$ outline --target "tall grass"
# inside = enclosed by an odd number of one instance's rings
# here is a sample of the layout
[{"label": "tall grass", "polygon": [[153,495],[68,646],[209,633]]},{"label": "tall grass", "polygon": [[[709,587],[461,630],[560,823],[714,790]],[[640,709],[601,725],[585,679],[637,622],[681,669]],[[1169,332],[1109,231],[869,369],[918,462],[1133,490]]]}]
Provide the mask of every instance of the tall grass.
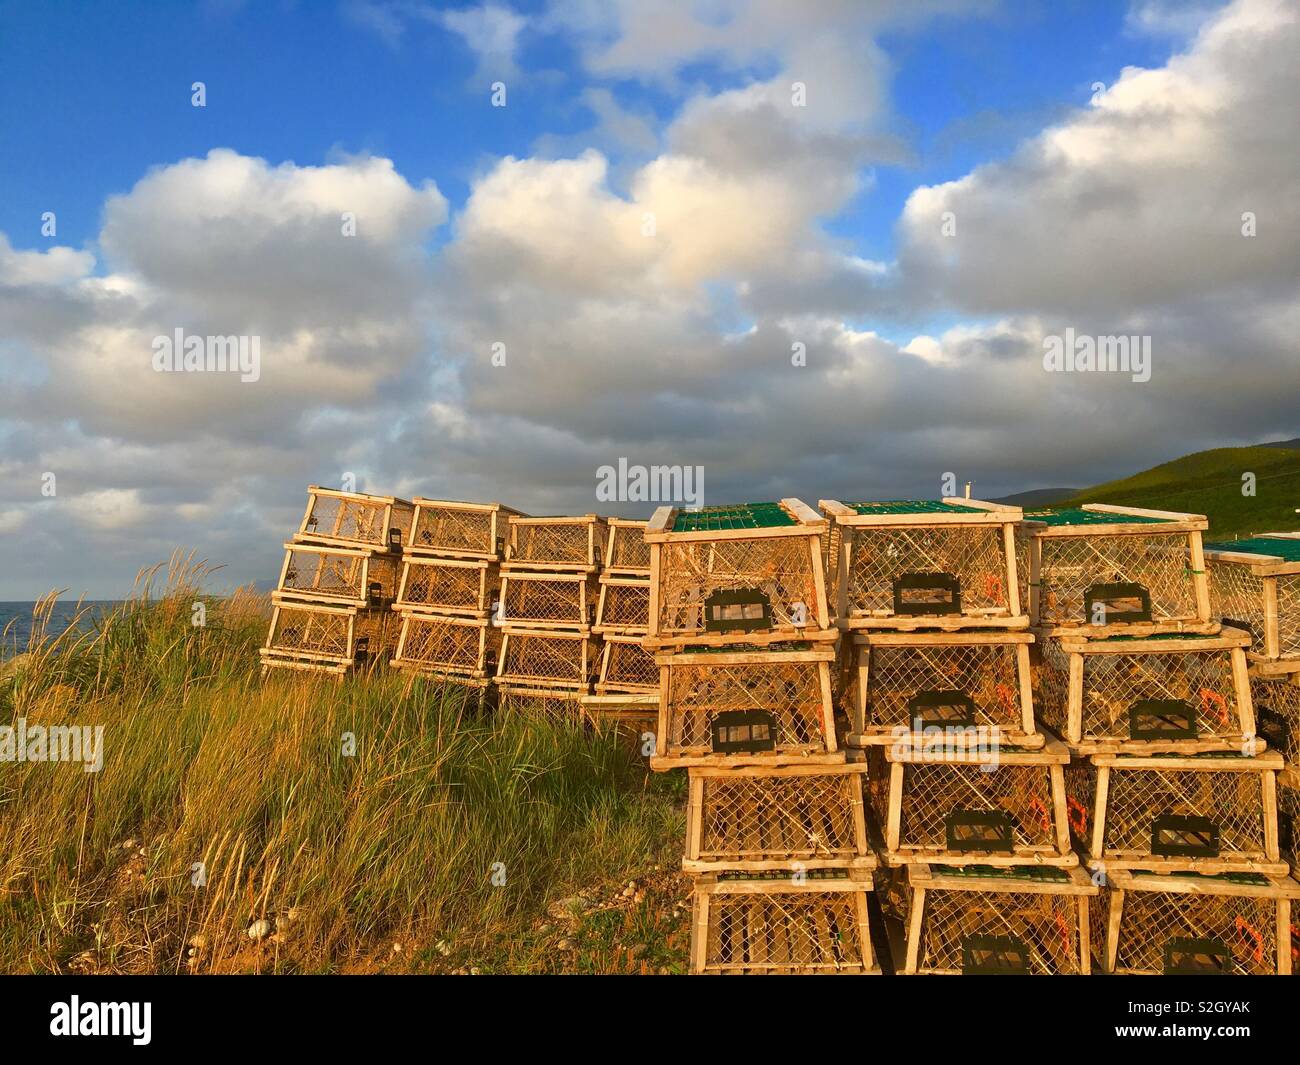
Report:
[{"label": "tall grass", "polygon": [[[307,674],[259,676],[257,650],[265,631],[265,603],[249,593],[218,600],[201,594],[208,570],[188,557],[144,575],[133,598],[101,617],[52,637],[37,623],[28,652],[5,664],[0,679],[0,723],[104,725],[103,770],[65,763],[0,763],[0,970],[147,972],[364,969],[392,965],[394,944],[404,944],[401,967],[440,966],[445,955],[504,958],[517,968],[532,964],[521,944],[551,901],[595,882],[625,880],[676,860],[682,831],[673,782],[649,777],[627,738],[540,714],[490,712],[460,688],[415,682],[382,670],[340,682]],[[247,931],[263,919],[278,931],[254,940]],[[204,603],[206,624],[194,625],[194,603]]]}]

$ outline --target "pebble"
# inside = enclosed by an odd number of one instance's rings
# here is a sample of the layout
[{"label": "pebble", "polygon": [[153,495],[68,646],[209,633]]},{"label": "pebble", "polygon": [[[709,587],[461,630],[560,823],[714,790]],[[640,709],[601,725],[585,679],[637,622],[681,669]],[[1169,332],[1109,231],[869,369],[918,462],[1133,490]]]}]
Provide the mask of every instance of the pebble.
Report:
[{"label": "pebble", "polygon": [[270,922],[264,919],[255,921],[249,926],[246,933],[250,939],[256,941],[264,938],[271,934],[272,926]]}]

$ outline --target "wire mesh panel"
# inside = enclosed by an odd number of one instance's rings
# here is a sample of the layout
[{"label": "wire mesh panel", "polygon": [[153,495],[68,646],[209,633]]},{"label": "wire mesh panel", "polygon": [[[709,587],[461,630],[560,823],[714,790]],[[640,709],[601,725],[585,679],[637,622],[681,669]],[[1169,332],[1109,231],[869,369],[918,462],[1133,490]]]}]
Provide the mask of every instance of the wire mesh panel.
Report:
[{"label": "wire mesh panel", "polygon": [[904,745],[867,747],[868,793],[874,817],[881,827],[888,864],[936,862],[941,864],[1010,866],[1037,863],[1061,866],[1077,865],[1077,857],[1071,849],[1066,817],[1063,767],[1070,755],[1060,742],[1050,741],[1040,752],[1003,745],[988,752]]},{"label": "wire mesh panel", "polygon": [[491,562],[454,559],[424,558],[408,554],[404,560],[402,578],[395,607],[400,611],[444,614],[470,618],[484,618],[488,616],[497,587],[496,566]]},{"label": "wire mesh panel", "polygon": [[866,895],[869,885],[854,880],[810,877],[804,884],[793,884],[788,875],[770,879],[700,879],[694,892],[691,969],[694,974],[879,974],[871,944]]},{"label": "wire mesh panel", "polygon": [[588,630],[594,620],[595,604],[592,584],[586,574],[540,573],[511,570],[502,573],[500,588],[500,620],[503,625],[540,629]]},{"label": "wire mesh panel", "polygon": [[795,760],[844,761],[837,749],[831,700],[829,667],[834,651],[765,651],[734,653],[701,651],[661,656],[660,718],[653,769],[699,764],[751,764]]},{"label": "wire mesh panel", "polygon": [[1258,736],[1271,748],[1279,752],[1290,767],[1300,767],[1300,672],[1271,676],[1250,676],[1250,686]]},{"label": "wire mesh panel", "polygon": [[383,607],[391,603],[395,595],[398,565],[394,556],[344,548],[331,548],[291,542],[285,545],[286,554],[277,591],[279,598],[357,606]]},{"label": "wire mesh panel", "polygon": [[274,606],[266,644],[261,653],[263,665],[301,667],[309,666],[334,667],[338,671],[385,658],[390,649],[392,615],[390,611],[317,606],[289,603],[279,603]]},{"label": "wire mesh panel", "polygon": [[648,522],[619,519],[607,519],[608,535],[604,566],[607,573],[629,576],[649,577],[651,567],[650,548],[643,537]]},{"label": "wire mesh panel", "polygon": [[1212,609],[1227,623],[1251,633],[1251,657],[1261,661],[1288,662],[1300,661],[1300,537],[1295,534],[1271,534],[1242,540],[1207,544],[1205,553],[1209,570]]},{"label": "wire mesh panel", "polygon": [[882,633],[855,637],[857,682],[850,712],[851,744],[894,742],[904,732],[940,729],[957,742],[996,742],[998,737],[1022,746],[1041,747],[1045,738],[1035,731],[1029,657],[1032,636],[1026,633],[916,634]]},{"label": "wire mesh panel", "polygon": [[631,635],[644,635],[648,628],[650,604],[650,585],[648,579],[620,578],[601,574],[595,628],[600,633]]},{"label": "wire mesh panel", "polygon": [[863,814],[862,781],[865,765],[805,767],[801,766],[718,770],[699,768],[690,770],[685,871],[695,873],[723,870],[796,870],[816,868],[873,868],[876,863],[868,845]]},{"label": "wire mesh panel", "polygon": [[414,500],[413,530],[406,550],[417,553],[486,560],[497,560],[503,555],[509,515],[519,513],[498,504],[482,504],[418,498]]},{"label": "wire mesh panel", "polygon": [[510,532],[506,555],[508,567],[532,567],[585,570],[595,570],[599,565],[604,550],[604,520],[594,515],[571,518],[530,518],[514,516],[510,517]]},{"label": "wire mesh panel", "polygon": [[610,636],[605,638],[599,675],[595,688],[601,694],[634,693],[658,693],[660,684],[659,667],[652,652],[643,647],[639,639],[635,638]]},{"label": "wire mesh panel", "polygon": [[1226,629],[1219,635],[1090,640],[1045,638],[1042,642],[1034,701],[1039,717],[1080,751],[1090,753],[1120,750],[1194,752],[1212,750],[1251,751],[1257,728],[1249,688],[1243,637]]},{"label": "wire mesh panel", "polygon": [[993,871],[923,866],[908,867],[912,893],[906,918],[907,950],[903,971],[907,974],[958,974],[1087,975],[1091,972],[1090,907],[1099,890],[1080,868],[1026,867]]},{"label": "wire mesh panel", "polygon": [[1300,786],[1300,780],[1289,774],[1283,774],[1288,784],[1278,783],[1278,830],[1280,854],[1282,859],[1288,862],[1293,870],[1300,869]]},{"label": "wire mesh panel", "polygon": [[402,628],[393,665],[404,671],[480,679],[490,676],[495,664],[495,658],[500,632],[484,621],[407,613],[402,615]]},{"label": "wire mesh panel", "polygon": [[1109,888],[1103,897],[1105,918],[1094,933],[1095,952],[1105,972],[1130,975],[1185,974],[1241,975],[1288,975],[1292,970],[1291,907],[1300,886],[1293,880],[1247,874],[1210,876],[1132,874],[1119,869],[1109,876]]},{"label": "wire mesh panel", "polygon": [[563,689],[576,692],[588,691],[593,677],[592,641],[586,636],[553,632],[537,632],[511,629],[505,631],[496,678],[498,684],[522,688]]},{"label": "wire mesh panel", "polygon": [[400,548],[409,536],[412,516],[412,503],[395,498],[343,492],[310,486],[308,504],[296,538],[302,541],[385,550]]},{"label": "wire mesh panel", "polygon": [[1100,755],[1092,757],[1097,770],[1093,825],[1088,847],[1090,859],[1108,869],[1125,868],[1161,871],[1194,870],[1213,873],[1242,871],[1285,874],[1288,868],[1279,855],[1275,772],[1283,762],[1273,753],[1252,757],[1210,754],[1180,757]]}]

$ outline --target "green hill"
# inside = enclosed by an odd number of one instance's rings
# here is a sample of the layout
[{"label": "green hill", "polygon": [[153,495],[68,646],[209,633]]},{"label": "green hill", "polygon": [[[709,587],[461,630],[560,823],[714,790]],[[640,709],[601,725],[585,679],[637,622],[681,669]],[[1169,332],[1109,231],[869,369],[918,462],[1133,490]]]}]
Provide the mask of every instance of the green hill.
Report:
[{"label": "green hill", "polygon": [[[1103,503],[1207,514],[1210,521],[1210,539],[1222,539],[1268,531],[1300,530],[1300,451],[1272,445],[1233,448],[1221,448],[1194,453],[1125,478],[1083,490],[1057,506],[1075,506],[1085,503]],[[1255,474],[1255,496],[1243,495],[1243,474]]]}]

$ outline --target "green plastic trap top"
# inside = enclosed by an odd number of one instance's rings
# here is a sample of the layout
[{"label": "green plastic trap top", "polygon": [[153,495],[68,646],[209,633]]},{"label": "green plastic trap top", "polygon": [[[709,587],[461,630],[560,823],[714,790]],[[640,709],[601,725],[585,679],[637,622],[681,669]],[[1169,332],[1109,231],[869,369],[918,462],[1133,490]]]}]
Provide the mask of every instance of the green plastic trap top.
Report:
[{"label": "green plastic trap top", "polygon": [[1235,541],[1207,542],[1204,546],[1206,550],[1226,551],[1277,557],[1289,562],[1300,561],[1300,539],[1265,537],[1248,538]]},{"label": "green plastic trap top", "polygon": [[720,506],[704,507],[697,511],[681,511],[675,517],[670,531],[677,532],[725,531],[729,530],[786,527],[798,524],[778,502],[760,502]]},{"label": "green plastic trap top", "polygon": [[1025,881],[1062,883],[1070,881],[1070,875],[1065,870],[1053,867],[1037,867],[1033,866],[1013,867],[997,867],[985,865],[954,866],[931,865],[932,873],[944,876],[986,879],[990,878]]},{"label": "green plastic trap top", "polygon": [[1055,526],[1074,525],[1150,524],[1166,523],[1174,519],[1097,511],[1091,511],[1080,508],[1067,508],[1061,510],[1049,511],[1045,510],[1025,512],[1024,516],[1027,521],[1033,521]]},{"label": "green plastic trap top", "polygon": [[878,515],[895,515],[965,513],[982,514],[986,512],[980,508],[957,504],[953,504],[938,500],[896,500],[894,501],[871,501],[849,502],[844,504],[861,515],[869,516]]}]

